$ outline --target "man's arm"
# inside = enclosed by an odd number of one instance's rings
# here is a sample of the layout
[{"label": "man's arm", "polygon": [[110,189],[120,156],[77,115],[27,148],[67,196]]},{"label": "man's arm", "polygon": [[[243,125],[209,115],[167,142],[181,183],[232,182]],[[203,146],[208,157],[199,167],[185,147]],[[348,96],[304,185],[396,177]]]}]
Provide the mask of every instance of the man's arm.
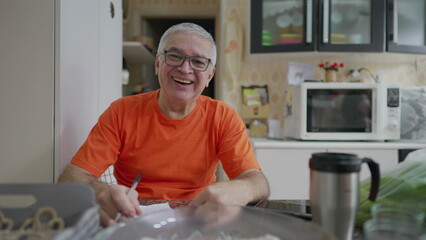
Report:
[{"label": "man's arm", "polygon": [[268,197],[269,195],[269,185],[263,173],[258,169],[250,169],[238,175],[235,179],[230,181],[218,182],[209,186],[194,199],[191,204],[195,206],[202,205],[206,203],[224,204],[231,205],[237,205],[244,206],[251,202],[259,201]]},{"label": "man's arm", "polygon": [[93,187],[96,196],[96,200],[100,206],[100,212],[101,224],[104,226],[109,226],[115,223],[115,218],[119,211],[126,218],[133,217],[142,213],[139,207],[138,196],[137,192],[132,192],[128,197],[127,193],[130,189],[121,185],[109,185],[100,181],[96,177],[85,170],[73,164],[69,164],[62,174],[58,178],[58,182],[76,182],[89,184]]}]

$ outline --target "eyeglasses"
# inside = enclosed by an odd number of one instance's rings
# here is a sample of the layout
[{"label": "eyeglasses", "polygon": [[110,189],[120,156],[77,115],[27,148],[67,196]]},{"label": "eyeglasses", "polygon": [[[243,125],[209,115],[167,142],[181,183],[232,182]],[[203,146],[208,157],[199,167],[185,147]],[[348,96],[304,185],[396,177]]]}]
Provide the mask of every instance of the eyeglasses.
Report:
[{"label": "eyeglasses", "polygon": [[164,51],[161,53],[165,55],[165,61],[167,65],[174,67],[181,67],[187,58],[189,61],[190,67],[195,71],[202,72],[206,71],[208,67],[211,62],[211,59],[205,57],[197,56],[186,56],[177,52],[171,51]]}]

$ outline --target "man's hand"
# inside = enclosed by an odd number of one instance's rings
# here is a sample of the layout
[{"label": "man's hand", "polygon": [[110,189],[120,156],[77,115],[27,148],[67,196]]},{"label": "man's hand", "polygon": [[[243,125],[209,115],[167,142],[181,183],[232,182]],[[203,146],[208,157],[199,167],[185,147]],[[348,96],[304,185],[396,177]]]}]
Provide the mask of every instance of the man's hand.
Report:
[{"label": "man's hand", "polygon": [[249,201],[249,197],[247,193],[238,189],[237,185],[232,184],[229,182],[219,182],[209,186],[198,195],[191,203],[192,206],[198,206],[203,205],[209,203],[213,204],[234,205],[246,205]]},{"label": "man's hand", "polygon": [[196,206],[193,214],[204,221],[206,228],[210,230],[217,228],[235,220],[239,215],[241,210],[242,209],[236,206],[244,206],[251,202],[258,201],[267,198],[269,195],[269,189],[267,181],[259,169],[251,169],[244,172],[231,181],[215,183],[209,186],[203,191],[191,202],[191,206]]},{"label": "man's hand", "polygon": [[198,206],[208,203],[230,205],[238,205],[243,206],[251,202],[258,201],[268,197],[269,195],[269,189],[267,181],[262,172],[258,169],[251,169],[242,173],[233,180],[225,182],[218,182],[209,186],[203,191],[192,201],[191,205]]},{"label": "man's hand", "polygon": [[190,207],[183,207],[178,209],[178,213],[185,217],[190,219],[192,218],[197,220],[202,221],[203,225],[202,224],[203,229],[208,231],[217,230],[221,227],[236,220],[240,215],[242,211],[242,207],[238,206],[225,205],[215,204],[205,204],[195,207],[194,206]]},{"label": "man's hand", "polygon": [[142,212],[139,206],[138,195],[136,191],[132,191],[128,196],[127,194],[130,189],[124,186],[118,185],[112,185],[106,188],[97,195],[97,201],[100,206],[100,213],[101,225],[106,226],[110,226],[116,223],[115,220],[119,213],[121,213],[120,221],[124,220],[129,219],[142,214]]},{"label": "man's hand", "polygon": [[110,185],[100,182],[97,178],[78,166],[70,164],[59,177],[58,182],[76,182],[90,184],[93,188],[95,190],[96,200],[100,206],[100,218],[102,226],[109,226],[116,223],[115,219],[120,211],[122,215],[121,221],[122,220],[143,214],[139,206],[137,191],[132,191],[128,196],[127,194],[130,188],[119,185]]}]

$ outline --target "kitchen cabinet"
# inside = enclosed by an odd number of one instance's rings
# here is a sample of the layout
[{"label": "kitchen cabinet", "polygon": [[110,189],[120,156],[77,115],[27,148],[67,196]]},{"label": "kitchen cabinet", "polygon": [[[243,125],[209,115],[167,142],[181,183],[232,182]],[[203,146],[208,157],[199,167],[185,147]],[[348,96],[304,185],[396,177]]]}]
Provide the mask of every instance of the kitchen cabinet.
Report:
[{"label": "kitchen cabinet", "polygon": [[[253,138],[252,141],[256,156],[261,166],[262,170],[269,182],[271,192],[270,199],[280,200],[278,199],[304,200],[309,199],[309,184],[310,178],[309,160],[312,154],[316,152],[337,152],[357,154],[360,157],[368,157],[379,163],[381,172],[382,172],[398,164],[398,153],[400,149],[413,149],[426,148],[426,143],[410,143],[388,142],[314,142],[292,141],[278,141],[263,139],[257,139]],[[367,165],[363,164],[361,169],[360,180],[364,179],[371,176]]]},{"label": "kitchen cabinet", "polygon": [[381,52],[385,50],[384,35],[385,37],[385,0],[289,0],[285,1],[271,0],[251,0],[251,17],[250,30],[251,28],[250,49],[251,53],[291,52],[300,51],[336,51],[345,52],[352,51],[375,52]]},{"label": "kitchen cabinet", "polygon": [[33,1],[17,0],[15,1],[0,1],[0,29],[1,33],[0,38],[0,150],[1,154],[0,183],[48,183],[54,181],[84,141],[99,116],[110,103],[121,96],[122,30],[121,0],[45,0]]},{"label": "kitchen cabinet", "polygon": [[278,149],[255,148],[255,153],[263,172],[265,175],[269,182],[271,195],[270,195],[269,199],[275,200],[280,199],[280,200],[309,199],[309,159],[312,153],[324,151],[324,149],[307,148],[299,149],[294,149],[284,148]]},{"label": "kitchen cabinet", "polygon": [[387,51],[392,52],[417,53],[426,53],[426,2],[423,0],[415,0],[411,1],[401,0],[387,0],[388,4],[387,13],[387,23],[388,21],[387,30]]}]

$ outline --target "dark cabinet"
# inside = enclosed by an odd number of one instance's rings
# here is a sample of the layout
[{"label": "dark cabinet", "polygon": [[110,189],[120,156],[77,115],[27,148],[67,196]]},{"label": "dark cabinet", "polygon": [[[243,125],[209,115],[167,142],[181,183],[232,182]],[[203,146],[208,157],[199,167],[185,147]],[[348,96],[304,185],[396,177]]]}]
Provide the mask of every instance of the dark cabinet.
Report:
[{"label": "dark cabinet", "polygon": [[283,52],[306,51],[311,51],[315,50],[315,43],[317,39],[316,30],[317,14],[318,5],[317,0],[293,0],[289,1],[269,0],[251,0],[251,30],[250,41],[251,39],[250,52],[253,53]]},{"label": "dark cabinet", "polygon": [[426,53],[426,1],[422,0],[387,0],[387,51],[392,52],[415,53]]},{"label": "dark cabinet", "polygon": [[380,0],[320,0],[321,4],[319,14],[319,32],[318,51],[351,51],[374,52],[381,52],[385,50],[384,38],[385,34],[385,6],[384,1]]},{"label": "dark cabinet", "polygon": [[307,51],[331,51],[346,52],[351,51],[374,52],[381,52],[385,50],[385,17],[386,9],[384,0],[251,0],[251,38],[250,53],[284,52]]}]

